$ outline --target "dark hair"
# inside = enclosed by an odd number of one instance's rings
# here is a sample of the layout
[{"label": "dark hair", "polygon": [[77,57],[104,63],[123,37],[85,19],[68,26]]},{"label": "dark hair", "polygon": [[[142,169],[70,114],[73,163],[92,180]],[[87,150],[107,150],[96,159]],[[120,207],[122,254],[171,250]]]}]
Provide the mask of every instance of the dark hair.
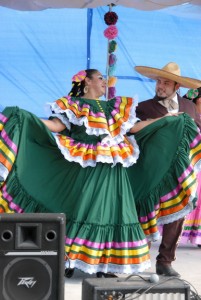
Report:
[{"label": "dark hair", "polygon": [[[80,97],[84,96],[85,79],[81,80],[83,81],[78,82],[72,81],[72,88],[68,94],[69,95],[73,97]],[[86,72],[86,77],[87,77],[91,79],[92,79],[93,75],[99,71],[96,69],[88,69],[84,71]]]},{"label": "dark hair", "polygon": [[187,93],[182,97],[185,98],[191,101],[196,104],[197,99],[201,97],[201,87],[200,87],[196,89],[191,89],[187,91]]}]

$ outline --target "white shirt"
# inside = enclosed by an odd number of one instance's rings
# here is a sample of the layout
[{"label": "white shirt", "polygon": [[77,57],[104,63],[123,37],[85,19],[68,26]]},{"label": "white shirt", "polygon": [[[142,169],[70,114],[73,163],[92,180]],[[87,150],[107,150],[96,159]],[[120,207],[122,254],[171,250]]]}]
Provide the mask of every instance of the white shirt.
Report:
[{"label": "white shirt", "polygon": [[[171,99],[178,104],[178,98],[177,94],[175,94],[175,96]],[[178,108],[171,111],[172,112],[176,113],[179,112],[179,104],[178,107]]]}]

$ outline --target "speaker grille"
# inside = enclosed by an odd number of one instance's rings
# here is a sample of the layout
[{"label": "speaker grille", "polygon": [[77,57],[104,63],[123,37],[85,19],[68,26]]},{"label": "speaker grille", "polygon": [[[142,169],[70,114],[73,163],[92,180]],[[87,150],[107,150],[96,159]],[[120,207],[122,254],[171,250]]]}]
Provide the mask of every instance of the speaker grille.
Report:
[{"label": "speaker grille", "polygon": [[49,299],[51,293],[52,287],[52,272],[50,266],[43,259],[39,258],[15,258],[10,262],[4,270],[3,275],[3,295],[5,300],[27,299],[28,300],[41,300],[41,299],[45,300]]}]

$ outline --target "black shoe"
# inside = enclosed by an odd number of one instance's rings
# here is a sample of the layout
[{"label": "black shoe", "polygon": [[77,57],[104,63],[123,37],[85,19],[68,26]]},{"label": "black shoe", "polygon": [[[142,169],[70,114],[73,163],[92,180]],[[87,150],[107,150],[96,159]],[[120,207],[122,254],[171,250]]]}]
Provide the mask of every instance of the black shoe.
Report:
[{"label": "black shoe", "polygon": [[112,273],[97,272],[96,274],[97,278],[104,278],[102,277],[107,278],[117,278],[118,276]]},{"label": "black shoe", "polygon": [[180,277],[181,275],[173,269],[171,265],[166,265],[157,263],[156,266],[156,273],[159,275],[171,276]]},{"label": "black shoe", "polygon": [[73,276],[74,272],[74,268],[66,268],[65,271],[64,276],[68,278],[71,278]]},{"label": "black shoe", "polygon": [[196,245],[200,248],[201,248],[201,244]]}]

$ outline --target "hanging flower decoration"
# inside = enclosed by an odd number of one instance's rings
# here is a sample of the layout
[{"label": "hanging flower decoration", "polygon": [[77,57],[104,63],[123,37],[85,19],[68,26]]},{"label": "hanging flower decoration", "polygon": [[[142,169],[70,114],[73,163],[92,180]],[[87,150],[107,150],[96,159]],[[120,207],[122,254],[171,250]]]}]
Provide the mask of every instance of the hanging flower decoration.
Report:
[{"label": "hanging flower decoration", "polygon": [[105,37],[109,39],[110,40],[111,40],[117,37],[118,33],[118,30],[116,26],[114,25],[110,25],[109,27],[104,30],[104,33]]},{"label": "hanging flower decoration", "polygon": [[115,87],[117,79],[116,77],[109,77],[108,84],[109,89],[108,94],[108,98],[111,99],[115,97],[116,93],[116,89]]},{"label": "hanging flower decoration", "polygon": [[[108,84],[107,82],[108,88],[108,99],[111,99],[115,97],[116,91],[115,85],[117,80],[117,79],[114,75],[116,68],[117,57],[116,56],[114,52],[116,51],[117,47],[117,43],[114,39],[118,36],[118,28],[114,25],[116,24],[118,20],[118,16],[115,12],[109,11],[104,16],[105,24],[109,26],[104,30],[104,35],[108,40],[108,63],[107,74]],[[111,7],[110,5],[110,9],[111,11]]]},{"label": "hanging flower decoration", "polygon": [[109,90],[108,94],[108,98],[111,99],[115,97],[116,95],[116,88],[114,87],[110,87]]},{"label": "hanging flower decoration", "polygon": [[109,43],[109,50],[108,48],[109,53],[115,52],[117,48],[117,44],[115,40],[111,40]]},{"label": "hanging flower decoration", "polygon": [[115,56],[112,52],[109,57],[109,64],[110,66],[115,65],[117,60],[116,55]]},{"label": "hanging flower decoration", "polygon": [[118,19],[118,15],[114,12],[109,12],[104,15],[104,20],[107,25],[115,25]]},{"label": "hanging flower decoration", "polygon": [[110,77],[108,81],[108,86],[110,87],[114,87],[117,81],[117,78],[115,77]]},{"label": "hanging flower decoration", "polygon": [[116,68],[116,63],[117,59],[115,54],[111,53],[109,56],[109,69],[108,74],[109,72],[109,77],[114,75]]}]

